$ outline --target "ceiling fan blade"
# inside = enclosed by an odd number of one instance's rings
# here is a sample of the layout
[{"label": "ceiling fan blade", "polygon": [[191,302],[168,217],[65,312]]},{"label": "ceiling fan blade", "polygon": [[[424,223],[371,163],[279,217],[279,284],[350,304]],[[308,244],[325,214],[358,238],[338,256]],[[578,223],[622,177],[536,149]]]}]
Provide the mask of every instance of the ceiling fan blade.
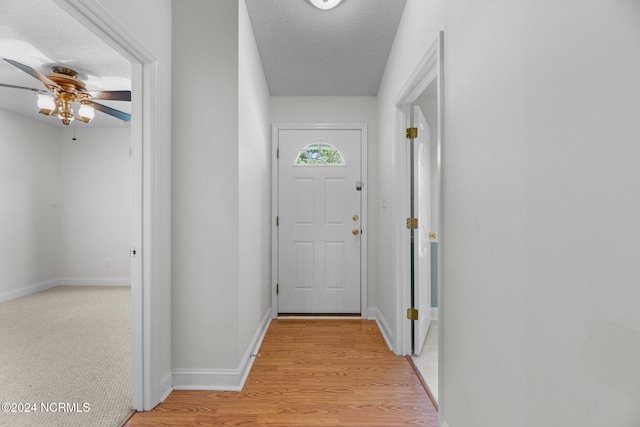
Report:
[{"label": "ceiling fan blade", "polygon": [[89,93],[93,99],[108,100],[127,101],[131,101],[131,91],[124,90],[122,91],[90,91]]},{"label": "ceiling fan blade", "polygon": [[99,103],[91,102],[91,104],[94,108],[94,109],[102,112],[127,122],[131,120],[131,115],[127,113],[117,110]]},{"label": "ceiling fan blade", "polygon": [[0,83],[0,87],[4,87],[18,89],[30,90],[39,94],[48,94],[49,92],[45,90],[21,86],[11,85]]},{"label": "ceiling fan blade", "polygon": [[41,81],[48,89],[59,88],[59,86],[53,82],[48,78],[38,72],[32,68],[26,65],[10,59],[3,58],[5,61],[18,68],[35,78]]}]

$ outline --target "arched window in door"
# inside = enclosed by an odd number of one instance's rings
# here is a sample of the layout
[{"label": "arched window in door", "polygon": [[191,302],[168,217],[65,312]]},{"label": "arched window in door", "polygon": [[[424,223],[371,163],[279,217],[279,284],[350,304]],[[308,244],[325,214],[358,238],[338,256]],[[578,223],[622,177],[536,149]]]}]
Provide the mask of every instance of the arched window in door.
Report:
[{"label": "arched window in door", "polygon": [[345,160],[341,152],[337,148],[330,144],[323,142],[315,142],[304,147],[299,153],[294,163],[297,166],[345,166],[346,164]]}]

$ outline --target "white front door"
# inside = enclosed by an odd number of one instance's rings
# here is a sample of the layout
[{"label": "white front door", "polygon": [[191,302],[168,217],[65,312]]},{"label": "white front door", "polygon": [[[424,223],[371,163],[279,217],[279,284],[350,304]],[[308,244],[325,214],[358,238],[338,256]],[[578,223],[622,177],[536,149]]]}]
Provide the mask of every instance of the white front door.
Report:
[{"label": "white front door", "polygon": [[418,219],[418,227],[414,232],[414,306],[418,309],[419,315],[414,328],[414,354],[420,354],[431,324],[431,241],[429,235],[431,228],[431,200],[430,129],[420,107],[414,105],[413,118],[413,124],[418,130],[418,136],[414,141],[413,151],[414,171],[414,192],[413,196],[414,214]]},{"label": "white front door", "polygon": [[278,312],[282,314],[298,313],[303,314],[344,313],[356,314],[361,312],[360,258],[361,254],[361,192],[358,187],[361,181],[361,131],[352,129],[280,129],[278,136],[278,274]]}]

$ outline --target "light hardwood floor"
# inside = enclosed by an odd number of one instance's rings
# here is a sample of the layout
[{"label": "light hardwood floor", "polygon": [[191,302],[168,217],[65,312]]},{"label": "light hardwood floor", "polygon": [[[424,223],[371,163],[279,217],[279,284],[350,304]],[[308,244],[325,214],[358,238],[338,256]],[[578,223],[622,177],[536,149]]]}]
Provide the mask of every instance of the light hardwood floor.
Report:
[{"label": "light hardwood floor", "polygon": [[267,426],[382,426],[387,427],[411,425],[437,426],[437,412],[406,358],[394,355],[388,348],[375,322],[363,320],[299,320],[280,319],[272,321],[252,370],[242,392],[173,391],[167,400],[152,411],[135,414],[125,426]]}]

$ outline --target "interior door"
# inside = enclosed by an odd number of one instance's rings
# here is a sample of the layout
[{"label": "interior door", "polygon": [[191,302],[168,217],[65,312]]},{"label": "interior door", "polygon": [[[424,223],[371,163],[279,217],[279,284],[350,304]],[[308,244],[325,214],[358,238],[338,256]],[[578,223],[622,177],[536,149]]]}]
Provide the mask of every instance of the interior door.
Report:
[{"label": "interior door", "polygon": [[287,314],[360,313],[361,289],[360,277],[361,237],[361,150],[361,130],[327,129],[280,129],[278,136],[278,313]]},{"label": "interior door", "polygon": [[431,244],[429,235],[431,228],[431,197],[430,138],[430,130],[426,120],[419,106],[413,106],[413,126],[418,129],[418,135],[413,142],[413,169],[414,173],[413,184],[414,192],[413,196],[414,216],[418,218],[418,227],[414,233],[414,305],[419,311],[418,321],[414,321],[414,354],[418,355],[421,351],[431,324]]}]

